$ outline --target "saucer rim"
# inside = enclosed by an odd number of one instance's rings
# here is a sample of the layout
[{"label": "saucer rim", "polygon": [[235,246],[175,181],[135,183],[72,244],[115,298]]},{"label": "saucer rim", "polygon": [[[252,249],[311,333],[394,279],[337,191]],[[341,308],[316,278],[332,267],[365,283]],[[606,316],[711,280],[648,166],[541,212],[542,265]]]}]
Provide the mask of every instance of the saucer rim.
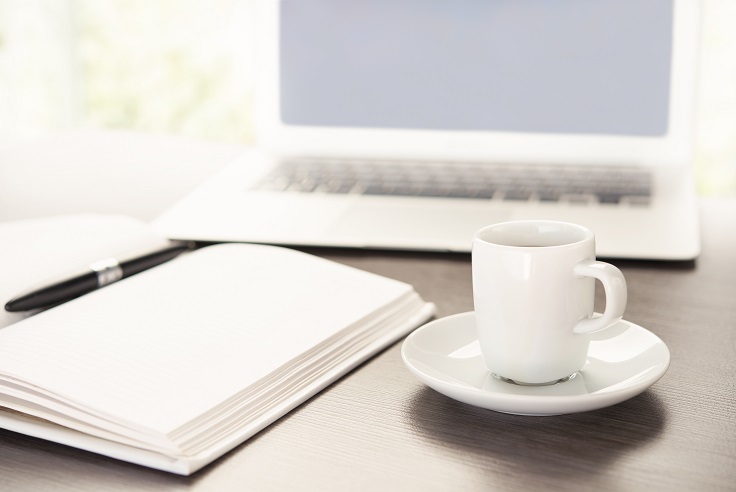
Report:
[{"label": "saucer rim", "polygon": [[[401,352],[402,360],[409,370],[422,382],[439,393],[471,405],[510,414],[543,416],[573,413],[597,409],[623,402],[640,394],[659,380],[668,370],[671,360],[671,355],[669,349],[662,339],[642,326],[624,319],[619,321],[627,324],[630,328],[642,330],[660,342],[665,350],[659,369],[638,382],[610,391],[572,395],[544,395],[499,393],[482,390],[466,384],[453,384],[423,372],[410,362],[406,352],[414,339],[418,337],[431,325],[449,322],[456,318],[468,318],[476,316],[474,310],[450,315],[430,321],[413,331],[402,343]],[[502,410],[470,401],[480,395],[492,396],[501,403],[518,404],[525,408],[542,406],[552,411],[526,411]],[[568,406],[573,403],[580,403],[579,408],[574,410],[555,408]],[[447,390],[448,386],[452,387],[451,396]],[[465,399],[453,395],[466,395]],[[493,405],[497,407],[504,407],[509,405]],[[577,372],[584,374],[583,370]]]}]

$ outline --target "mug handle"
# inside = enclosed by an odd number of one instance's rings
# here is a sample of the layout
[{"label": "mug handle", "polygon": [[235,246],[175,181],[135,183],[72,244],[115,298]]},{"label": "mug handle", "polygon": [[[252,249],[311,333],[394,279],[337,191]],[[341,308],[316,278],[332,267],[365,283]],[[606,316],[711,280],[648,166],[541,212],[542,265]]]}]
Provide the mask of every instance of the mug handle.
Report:
[{"label": "mug handle", "polygon": [[574,327],[574,332],[580,334],[589,333],[603,329],[608,327],[622,318],[627,302],[627,289],[624,277],[618,268],[610,264],[594,260],[581,260],[574,268],[574,273],[579,276],[593,277],[601,281],[604,288],[606,299],[606,308],[601,316],[581,319]]}]

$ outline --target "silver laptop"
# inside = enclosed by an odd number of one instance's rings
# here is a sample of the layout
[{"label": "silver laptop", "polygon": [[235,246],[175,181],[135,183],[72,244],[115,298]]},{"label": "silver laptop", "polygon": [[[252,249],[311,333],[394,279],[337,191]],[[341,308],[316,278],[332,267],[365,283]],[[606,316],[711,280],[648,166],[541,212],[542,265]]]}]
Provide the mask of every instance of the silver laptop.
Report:
[{"label": "silver laptop", "polygon": [[476,229],[494,222],[528,218],[564,220],[583,224],[596,232],[599,257],[688,260],[700,253],[696,198],[692,175],[692,127],[700,6],[697,0],[615,0],[538,2],[514,0],[404,0],[396,3],[367,0],[280,0],[260,4],[259,89],[256,95],[257,146],[155,221],[158,230],[172,238],[217,241],[242,241],[280,244],[468,252]]}]

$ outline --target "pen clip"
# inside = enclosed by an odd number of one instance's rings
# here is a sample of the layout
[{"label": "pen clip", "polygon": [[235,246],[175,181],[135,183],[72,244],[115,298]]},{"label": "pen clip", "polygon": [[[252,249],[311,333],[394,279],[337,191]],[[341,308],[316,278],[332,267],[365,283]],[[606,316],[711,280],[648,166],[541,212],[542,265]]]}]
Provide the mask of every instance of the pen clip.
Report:
[{"label": "pen clip", "polygon": [[97,277],[98,287],[102,287],[119,280],[123,278],[123,271],[117,259],[111,257],[93,262],[89,265],[90,269],[94,271]]}]

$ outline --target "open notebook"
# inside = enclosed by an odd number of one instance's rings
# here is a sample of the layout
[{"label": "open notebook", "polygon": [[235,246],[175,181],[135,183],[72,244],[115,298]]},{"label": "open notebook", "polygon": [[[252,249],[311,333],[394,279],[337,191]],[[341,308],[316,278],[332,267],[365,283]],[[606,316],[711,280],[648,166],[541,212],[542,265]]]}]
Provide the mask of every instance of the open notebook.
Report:
[{"label": "open notebook", "polygon": [[284,248],[257,245],[231,244],[206,247],[134,276],[0,329],[0,408],[0,427],[186,476],[221,456],[432,316],[435,306],[424,302],[410,285]]}]

